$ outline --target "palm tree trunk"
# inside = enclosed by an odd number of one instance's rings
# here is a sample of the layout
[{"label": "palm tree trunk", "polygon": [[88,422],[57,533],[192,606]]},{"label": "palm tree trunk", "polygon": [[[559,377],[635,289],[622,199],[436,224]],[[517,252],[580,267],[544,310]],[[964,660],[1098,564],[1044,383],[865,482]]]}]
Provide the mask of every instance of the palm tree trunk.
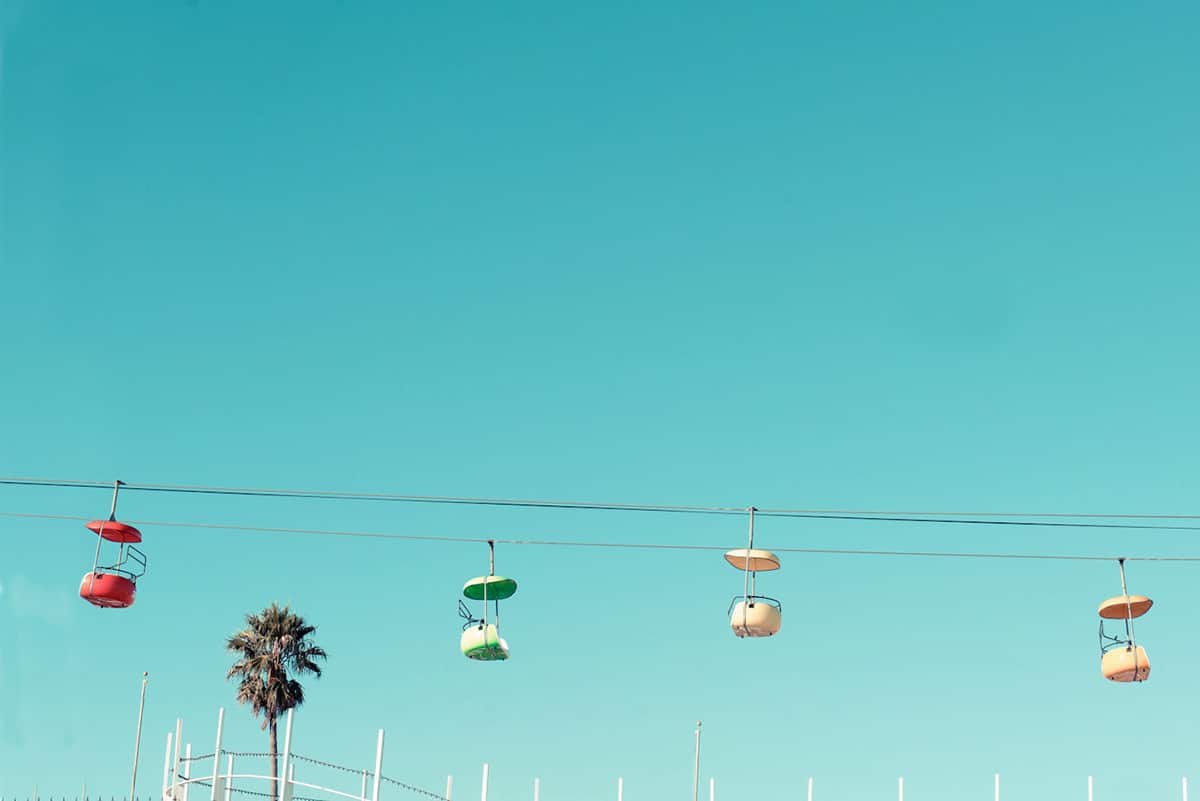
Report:
[{"label": "palm tree trunk", "polygon": [[278,764],[277,739],[277,721],[275,715],[269,716],[269,747],[271,766],[271,801],[277,801],[278,797],[277,788]]}]

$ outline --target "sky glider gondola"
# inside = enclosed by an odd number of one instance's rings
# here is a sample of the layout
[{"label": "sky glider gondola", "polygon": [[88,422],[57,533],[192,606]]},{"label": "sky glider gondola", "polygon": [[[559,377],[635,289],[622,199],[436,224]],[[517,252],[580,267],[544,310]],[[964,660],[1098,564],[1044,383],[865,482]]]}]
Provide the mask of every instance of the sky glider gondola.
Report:
[{"label": "sky glider gondola", "polygon": [[[509,648],[507,643],[499,634],[499,601],[512,597],[518,588],[515,579],[495,575],[494,541],[489,540],[489,575],[469,579],[463,587],[463,594],[468,600],[483,601],[483,619],[475,618],[466,604],[459,600],[459,614],[465,621],[460,641],[461,651],[467,658],[478,661],[502,661],[509,658]],[[494,622],[489,621],[488,602],[494,603]]]},{"label": "sky glider gondola", "polygon": [[776,570],[781,566],[779,557],[770,551],[754,548],[754,507],[749,507],[749,542],[747,548],[728,551],[725,555],[726,561],[744,574],[744,586],[742,595],[734,597],[729,608],[730,626],[737,637],[768,637],[777,634],[781,627],[781,603],[776,599],[756,594],[757,573]]},{"label": "sky glider gondola", "polygon": [[[110,516],[107,520],[94,520],[87,523],[86,527],[97,535],[97,545],[92,570],[84,575],[80,584],[79,594],[84,600],[100,608],[126,608],[134,603],[137,579],[146,573],[146,557],[135,545],[143,540],[140,531],[132,526],[118,522],[115,517],[117,498],[122,482],[116,481],[114,487]],[[106,541],[116,543],[118,548],[116,560],[111,564],[101,566],[100,561],[102,546]]]},{"label": "sky glider gondola", "polygon": [[[1146,614],[1154,603],[1147,596],[1128,595],[1124,568],[1125,558],[1119,560],[1122,589],[1122,595],[1107,599],[1100,604],[1098,611],[1101,621],[1100,625],[1101,669],[1105,678],[1118,683],[1143,682],[1149,677],[1150,665],[1145,649],[1136,643],[1133,620]],[[1124,634],[1108,635],[1105,630],[1105,620],[1124,620]]]}]

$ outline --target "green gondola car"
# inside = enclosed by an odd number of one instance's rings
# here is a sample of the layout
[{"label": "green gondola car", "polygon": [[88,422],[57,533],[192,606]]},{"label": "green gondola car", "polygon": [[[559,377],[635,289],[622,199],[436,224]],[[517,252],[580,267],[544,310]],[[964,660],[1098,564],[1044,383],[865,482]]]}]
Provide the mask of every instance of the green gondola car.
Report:
[{"label": "green gondola car", "polygon": [[[503,661],[509,658],[510,651],[507,643],[499,634],[499,601],[512,597],[518,588],[515,579],[494,575],[494,543],[489,540],[490,560],[490,571],[488,575],[472,578],[465,583],[462,592],[466,599],[483,602],[483,618],[478,620],[463,602],[459,601],[459,613],[465,620],[460,640],[461,651],[467,658],[477,661]],[[494,622],[489,621],[489,602],[494,604]]]}]

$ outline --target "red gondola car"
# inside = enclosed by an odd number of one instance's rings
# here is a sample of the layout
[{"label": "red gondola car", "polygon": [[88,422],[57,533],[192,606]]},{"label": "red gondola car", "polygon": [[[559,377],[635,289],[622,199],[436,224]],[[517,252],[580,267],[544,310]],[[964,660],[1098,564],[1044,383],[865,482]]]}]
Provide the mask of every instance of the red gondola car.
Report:
[{"label": "red gondola car", "polygon": [[[83,599],[100,608],[126,608],[133,604],[136,593],[136,581],[146,573],[146,559],[144,553],[134,545],[143,541],[140,531],[132,526],[115,521],[115,512],[117,496],[122,481],[115,484],[111,511],[109,520],[94,520],[87,523],[86,527],[97,535],[98,539],[92,570],[84,575],[81,581],[79,593]],[[102,546],[106,541],[118,544],[118,553],[115,562],[105,565],[100,564]]]}]

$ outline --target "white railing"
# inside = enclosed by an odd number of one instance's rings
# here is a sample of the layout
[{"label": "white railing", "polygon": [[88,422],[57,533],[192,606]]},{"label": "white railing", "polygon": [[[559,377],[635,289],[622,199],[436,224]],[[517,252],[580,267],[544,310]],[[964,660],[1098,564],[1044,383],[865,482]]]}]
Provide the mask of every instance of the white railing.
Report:
[{"label": "white railing", "polygon": [[[216,742],[213,753],[193,758],[191,744],[182,745],[182,720],[177,720],[175,732],[167,734],[163,771],[162,801],[245,801],[245,796],[288,801],[312,798],[304,793],[317,792],[332,801],[345,798],[351,801],[380,801],[381,782],[385,782],[438,801],[451,801],[453,777],[448,777],[444,797],[382,776],[384,731],[378,730],[373,771],[352,769],[292,753],[292,710],[287,713],[283,750],[278,756],[280,763],[280,779],[267,773],[235,772],[235,758],[241,756],[268,757],[265,753],[248,754],[222,750],[224,709],[218,715]],[[295,779],[296,759],[351,774],[357,779],[358,787],[338,789]],[[489,766],[484,763],[481,784],[481,801],[488,801]],[[1086,782],[1086,801],[1094,801],[1094,777],[1088,776]],[[993,784],[995,801],[1001,801],[1001,776],[996,772]],[[616,783],[616,801],[624,801],[624,777],[618,777]],[[819,801],[814,794],[814,778],[807,778],[807,801]],[[1182,801],[1188,801],[1188,779],[1183,777],[1180,785]],[[896,787],[899,801],[904,801],[904,778],[899,776]],[[540,778],[533,779],[533,801],[540,801]],[[715,779],[709,778],[708,800],[715,801]],[[211,759],[212,768],[196,769]],[[220,769],[221,757],[225,757],[224,773]]]},{"label": "white railing", "polygon": [[[274,797],[281,801],[292,801],[297,789],[316,792],[333,799],[349,799],[353,801],[379,801],[382,773],[384,731],[379,729],[373,772],[355,770],[329,765],[360,777],[360,785],[352,791],[348,788],[340,789],[297,780],[291,747],[293,718],[291,709],[287,714],[283,750],[279,755],[281,779],[267,773],[236,772],[235,761],[239,753],[224,751],[222,745],[224,712],[221,708],[218,717],[216,743],[212,754],[193,758],[191,743],[186,744],[181,755],[182,720],[177,720],[175,732],[167,735],[163,772],[162,801],[234,801],[234,794],[269,798]],[[212,768],[197,769],[210,759]],[[221,770],[221,757],[225,757],[224,771]],[[434,798],[441,797],[425,792]]]}]

